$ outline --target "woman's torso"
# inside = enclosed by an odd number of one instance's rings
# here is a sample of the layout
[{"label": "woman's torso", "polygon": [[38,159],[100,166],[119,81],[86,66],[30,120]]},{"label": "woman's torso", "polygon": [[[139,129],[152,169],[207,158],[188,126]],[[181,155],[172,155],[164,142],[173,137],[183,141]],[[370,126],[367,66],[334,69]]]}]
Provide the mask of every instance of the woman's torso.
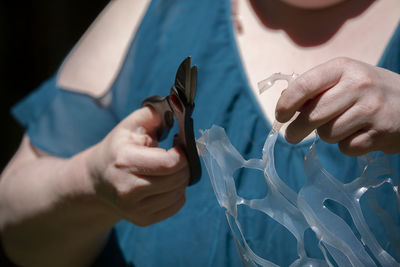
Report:
[{"label": "woman's torso", "polygon": [[[188,55],[192,55],[192,62],[198,65],[198,85],[195,110],[193,114],[195,129],[209,129],[213,123],[224,127],[232,143],[245,158],[259,158],[266,135],[272,125],[265,117],[265,111],[259,106],[253,91],[253,75],[246,76],[239,54],[231,21],[230,1],[211,1],[207,3],[199,3],[195,1],[180,2],[173,6],[161,1],[154,1],[140,29],[136,40],[137,44],[133,65],[146,60],[154,63],[146,66],[150,78],[134,75],[132,86],[141,89],[130,91],[126,104],[134,109],[144,97],[153,94],[166,94],[167,90],[161,87],[171,83],[174,76],[174,67],[166,74],[162,67],[168,64],[177,66],[180,60]],[[240,260],[222,209],[218,207],[204,167],[201,183],[187,189],[187,204],[177,215],[161,223],[145,228],[139,228],[122,221],[116,228],[118,236],[123,239],[122,249],[136,265],[194,265],[203,266],[240,265]],[[239,208],[239,219],[252,249],[261,256],[281,265],[286,265],[294,261],[297,256],[295,239],[286,229],[263,214],[244,208]],[[288,145],[283,138],[279,138],[276,150],[276,167],[283,180],[296,191],[304,184],[303,157],[312,140],[307,140],[297,146]],[[296,66],[285,56],[287,52],[279,49],[275,55],[276,61],[268,61],[266,57],[261,56],[256,59],[269,67],[264,70],[257,64],[246,64],[247,73],[259,73],[264,78],[272,71],[289,71],[302,72],[319,60],[324,60],[333,55],[338,56],[341,52],[333,52],[320,58],[324,50],[313,52],[297,47],[292,47],[289,53],[300,54]],[[319,149],[321,160],[332,174],[345,182],[349,182],[360,174],[356,159],[342,156],[336,146],[322,143]],[[263,174],[241,169],[234,177],[240,195],[247,198],[263,197],[267,191]],[[255,49],[251,47],[241,49],[247,63],[260,50],[274,53],[276,44],[272,41],[265,41],[265,47]],[[393,29],[386,32],[386,41],[367,60],[377,62]],[[315,244],[308,247],[311,255],[318,257],[322,256]],[[357,49],[351,49],[342,56],[353,56]],[[309,58],[306,64],[299,58],[303,57]],[[287,42],[285,36],[278,37]],[[286,58],[283,64],[280,57]],[[134,85],[141,80],[140,86]],[[140,59],[142,53],[146,54]],[[309,233],[311,239],[315,238]]]},{"label": "woman's torso", "polygon": [[[68,153],[77,153],[101,139],[105,133],[104,129],[95,130],[103,124],[110,128],[134,110],[140,108],[142,100],[151,95],[167,95],[174,79],[176,69],[181,61],[188,56],[192,56],[192,63],[198,65],[198,80],[193,117],[196,138],[200,136],[199,129],[208,129],[214,124],[223,126],[231,142],[245,158],[260,158],[263,145],[271,126],[253,91],[255,82],[274,72],[302,72],[316,62],[318,52],[312,58],[306,49],[301,54],[311,59],[304,65],[293,65],[285,50],[280,50],[274,42],[262,39],[266,44],[261,48],[247,47],[240,44],[242,51],[240,57],[232,24],[230,1],[202,0],[163,1],[157,0],[151,3],[118,71],[109,93],[110,102],[95,108],[106,114],[101,118],[90,118],[96,126],[91,124],[74,126],[75,121],[72,116],[70,127],[86,137],[77,142],[73,139],[62,142],[48,140],[53,137],[35,139],[36,129],[31,130],[31,140],[42,149],[47,143],[58,147],[51,152],[62,154],[67,143]],[[135,226],[122,220],[115,228],[113,237],[101,257],[112,262],[118,257],[126,262],[141,266],[241,266],[240,258],[222,208],[218,206],[206,170],[203,165],[203,176],[199,183],[187,189],[187,202],[181,211],[167,220],[145,228]],[[287,265],[297,259],[296,240],[287,230],[264,214],[239,208],[239,219],[250,246],[260,255],[280,265]],[[276,145],[276,168],[282,179],[296,192],[304,184],[303,157],[312,140],[307,140],[296,146],[289,144],[280,136]],[[346,183],[361,174],[357,167],[357,159],[342,156],[336,146],[320,143],[319,148],[321,161],[333,175]],[[267,191],[263,173],[242,169],[234,175],[239,195],[248,198],[262,197]],[[63,89],[59,80],[60,90],[53,96],[56,100],[62,98],[65,106],[76,100],[92,101],[78,94],[71,94]],[[66,115],[56,113],[52,116],[42,115],[40,127],[46,128],[47,120],[53,120],[55,128],[64,128],[65,121],[52,118]],[[277,51],[275,63],[261,56],[255,61],[252,57],[257,56],[256,50],[269,52]],[[310,255],[322,257],[316,245],[309,247]],[[399,170],[399,159],[395,155],[392,160],[394,170]],[[161,145],[168,148],[172,143],[172,134]],[[90,112],[76,114],[82,122]],[[270,34],[275,35],[287,42],[285,37],[271,30]],[[50,109],[56,111],[60,108],[53,103]],[[245,63],[247,73],[242,64],[242,57]],[[58,75],[62,76],[63,67]]]}]

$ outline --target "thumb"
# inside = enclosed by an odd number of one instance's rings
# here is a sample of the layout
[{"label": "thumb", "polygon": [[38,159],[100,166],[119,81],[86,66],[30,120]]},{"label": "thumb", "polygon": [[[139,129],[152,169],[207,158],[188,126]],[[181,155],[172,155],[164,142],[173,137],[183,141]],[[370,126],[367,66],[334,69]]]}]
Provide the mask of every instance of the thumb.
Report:
[{"label": "thumb", "polygon": [[155,136],[159,127],[161,127],[162,122],[161,117],[158,113],[153,107],[149,106],[145,106],[133,112],[124,119],[121,123],[123,127],[131,131],[137,131],[138,129],[143,130],[148,134]]}]

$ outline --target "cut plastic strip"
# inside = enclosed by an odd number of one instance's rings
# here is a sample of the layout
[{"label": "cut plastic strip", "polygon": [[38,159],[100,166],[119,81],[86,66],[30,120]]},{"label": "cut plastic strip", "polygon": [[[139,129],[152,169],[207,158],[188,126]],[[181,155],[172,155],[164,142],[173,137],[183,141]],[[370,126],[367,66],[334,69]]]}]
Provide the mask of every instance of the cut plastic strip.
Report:
[{"label": "cut plastic strip", "polygon": [[[390,242],[399,254],[400,237],[398,227],[393,219],[379,204],[377,198],[377,189],[384,184],[389,184],[397,199],[397,208],[399,201],[398,186],[395,180],[388,161],[385,156],[378,156],[371,154],[358,158],[363,170],[362,175],[348,184],[344,184],[334,177],[323,167],[318,158],[316,150],[316,141],[312,144],[305,157],[304,164],[306,176],[306,182],[298,193],[285,184],[276,171],[274,161],[274,147],[282,124],[274,122],[272,129],[267,136],[263,149],[263,155],[261,159],[251,159],[245,160],[237,150],[231,144],[223,128],[213,125],[210,129],[202,131],[202,135],[197,141],[198,150],[205,164],[219,205],[225,209],[227,219],[244,266],[278,266],[271,261],[258,256],[248,245],[238,219],[238,205],[243,205],[262,212],[286,228],[297,239],[297,249],[298,258],[289,266],[333,266],[328,253],[337,266],[378,266],[400,266],[398,262],[384,249],[380,245],[370,230],[360,207],[360,199],[364,194],[370,207],[377,215],[381,221]],[[267,195],[262,199],[244,199],[238,195],[233,175],[239,168],[249,168],[263,171],[267,187]],[[318,245],[325,259],[319,259],[308,257],[305,251],[304,234],[307,229],[311,229],[317,235]],[[355,235],[347,222],[327,208],[324,203],[328,199],[337,202],[347,209],[361,237],[360,241]],[[259,83],[260,93],[273,86],[276,81],[285,80],[289,83],[296,79],[296,74],[288,75],[277,73]],[[241,234],[238,237],[233,228],[234,223]]]}]

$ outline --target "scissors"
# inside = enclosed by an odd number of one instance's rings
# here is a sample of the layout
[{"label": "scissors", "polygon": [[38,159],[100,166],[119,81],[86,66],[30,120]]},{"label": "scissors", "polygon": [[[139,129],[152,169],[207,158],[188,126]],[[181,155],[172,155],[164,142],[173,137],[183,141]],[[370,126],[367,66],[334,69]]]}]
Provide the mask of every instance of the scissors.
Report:
[{"label": "scissors", "polygon": [[178,145],[184,152],[189,162],[190,176],[189,186],[199,182],[201,175],[201,166],[199,157],[197,152],[194,135],[192,114],[194,107],[194,99],[196,91],[197,75],[197,67],[195,66],[191,67],[191,58],[187,57],[180,65],[177,71],[174,83],[171,88],[168,96],[162,97],[158,95],[154,95],[147,98],[142,102],[142,106],[152,106],[158,113],[162,119],[162,122],[157,131],[157,136],[159,140],[163,140],[168,134],[173,125],[175,117],[179,126],[179,131],[174,137],[173,145]]}]

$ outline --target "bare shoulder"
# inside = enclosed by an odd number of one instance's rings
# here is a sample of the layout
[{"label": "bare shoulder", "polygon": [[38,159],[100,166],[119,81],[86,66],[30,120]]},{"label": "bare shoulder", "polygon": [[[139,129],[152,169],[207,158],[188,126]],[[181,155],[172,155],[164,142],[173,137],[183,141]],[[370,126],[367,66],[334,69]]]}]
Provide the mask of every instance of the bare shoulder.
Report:
[{"label": "bare shoulder", "polygon": [[110,87],[119,71],[131,41],[142,18],[146,10],[150,0],[112,0],[99,15],[81,38],[65,60],[59,71],[57,78],[57,85],[63,88],[74,91],[89,94],[96,97],[104,95]]}]

